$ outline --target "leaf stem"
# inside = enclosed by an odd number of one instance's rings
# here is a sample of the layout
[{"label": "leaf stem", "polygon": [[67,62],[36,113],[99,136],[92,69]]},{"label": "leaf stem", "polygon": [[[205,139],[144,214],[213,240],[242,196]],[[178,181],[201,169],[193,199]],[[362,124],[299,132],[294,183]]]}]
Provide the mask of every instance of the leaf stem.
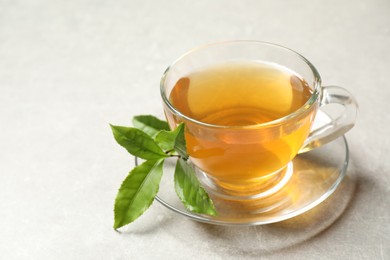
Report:
[{"label": "leaf stem", "polygon": [[165,151],[165,154],[171,155],[170,154],[176,150],[172,149],[170,150]]},{"label": "leaf stem", "polygon": [[182,158],[182,156],[178,154],[174,154],[175,150],[176,149],[173,149],[165,151],[165,154],[169,155],[171,157],[177,157],[178,159]]}]

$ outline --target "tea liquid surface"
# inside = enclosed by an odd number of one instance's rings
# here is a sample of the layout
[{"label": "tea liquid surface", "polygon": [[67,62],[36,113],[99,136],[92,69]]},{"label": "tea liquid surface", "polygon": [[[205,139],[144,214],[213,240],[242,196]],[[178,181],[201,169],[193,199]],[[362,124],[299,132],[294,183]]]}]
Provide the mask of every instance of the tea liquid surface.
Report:
[{"label": "tea liquid surface", "polygon": [[[204,123],[222,126],[235,126],[231,128],[211,127],[194,123],[183,118],[178,120],[186,123],[186,135],[187,149],[192,161],[203,171],[220,186],[233,190],[246,189],[253,185],[253,189],[258,189],[262,182],[267,187],[277,172],[287,165],[297,153],[308,135],[316,108],[313,106],[301,115],[283,124],[278,124],[267,126],[257,125],[284,117],[301,108],[308,100],[312,94],[310,87],[302,78],[286,68],[274,64],[255,62],[231,62],[208,67],[194,72],[179,79],[170,94],[170,101],[175,108],[185,115]],[[172,127],[179,123],[177,118],[168,111],[167,118]]]},{"label": "tea liquid surface", "polygon": [[285,116],[295,111],[304,105],[310,97],[312,93],[306,82],[291,71],[283,67],[269,63],[251,62],[231,62],[203,69],[180,79],[170,94],[170,101],[180,112],[199,121],[209,124],[231,126],[241,126],[259,124],[274,120]]}]

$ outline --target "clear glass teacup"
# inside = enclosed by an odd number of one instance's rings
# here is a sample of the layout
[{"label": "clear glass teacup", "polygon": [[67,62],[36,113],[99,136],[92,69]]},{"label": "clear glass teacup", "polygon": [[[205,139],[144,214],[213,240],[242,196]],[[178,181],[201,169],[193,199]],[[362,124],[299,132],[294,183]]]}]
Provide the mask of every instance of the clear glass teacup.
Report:
[{"label": "clear glass teacup", "polygon": [[[278,191],[287,183],[294,171],[292,161],[297,154],[312,150],[339,137],[354,126],[357,110],[357,103],[350,93],[343,88],[321,86],[321,78],[315,67],[303,56],[287,48],[269,43],[253,41],[233,41],[212,44],[200,47],[185,54],[173,63],[165,72],[161,81],[161,91],[165,114],[171,128],[175,128],[179,123],[184,122],[187,151],[194,166],[206,177],[208,186],[221,196],[233,199],[249,199],[266,197]],[[313,132],[312,128],[317,112],[330,104],[337,104],[344,108],[327,123]]]}]

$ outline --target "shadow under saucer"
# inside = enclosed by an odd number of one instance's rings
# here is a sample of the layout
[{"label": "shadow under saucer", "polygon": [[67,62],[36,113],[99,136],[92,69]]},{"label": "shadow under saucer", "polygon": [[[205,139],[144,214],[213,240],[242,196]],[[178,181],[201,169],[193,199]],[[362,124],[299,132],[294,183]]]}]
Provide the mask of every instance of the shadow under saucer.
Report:
[{"label": "shadow under saucer", "polygon": [[275,223],[266,225],[246,226],[237,226],[213,225],[196,222],[187,222],[184,233],[182,229],[166,227],[164,232],[168,232],[177,239],[188,244],[192,244],[194,240],[200,240],[207,241],[207,247],[212,247],[214,251],[227,252],[233,255],[235,254],[251,256],[255,256],[267,254],[302,243],[319,234],[328,228],[342,216],[349,204],[354,194],[355,186],[356,182],[354,170],[347,171],[347,174],[335,192],[328,198],[319,205],[304,213],[290,219]]}]

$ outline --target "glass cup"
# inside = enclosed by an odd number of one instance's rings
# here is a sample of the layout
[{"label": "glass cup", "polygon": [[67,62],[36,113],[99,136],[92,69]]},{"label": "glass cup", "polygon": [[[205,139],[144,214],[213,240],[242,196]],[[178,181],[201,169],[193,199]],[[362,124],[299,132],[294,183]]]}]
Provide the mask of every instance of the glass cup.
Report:
[{"label": "glass cup", "polygon": [[[181,122],[185,123],[185,134],[187,145],[187,151],[190,156],[190,160],[198,172],[204,176],[203,181],[215,194],[229,199],[242,200],[263,198],[275,193],[283,187],[294,173],[292,161],[297,154],[312,150],[339,137],[353,127],[357,112],[357,103],[350,93],[343,88],[334,86],[321,86],[321,78],[315,67],[305,58],[293,50],[271,43],[252,41],[233,41],[206,45],[195,49],[183,55],[166,70],[161,80],[161,91],[165,115],[171,128],[175,128]],[[187,90],[192,87],[191,75],[196,72],[224,64],[242,64],[247,63],[270,64],[281,67],[292,72],[291,82],[292,86],[298,77],[304,81],[308,90],[307,99],[300,105],[281,117],[258,123],[237,124],[211,123],[193,116],[188,107],[196,108],[197,104],[184,104],[190,100],[193,92]],[[328,123],[314,130],[312,126],[319,109],[325,111],[334,107],[343,109],[333,112]],[[235,96],[244,93],[249,86],[244,84],[238,88],[226,88],[221,95]],[[276,85],[275,89],[268,87],[270,102],[282,99]],[[179,94],[181,103],[187,108],[173,104],[171,96]],[[250,95],[241,98],[252,103]],[[219,77],[231,77],[222,73]],[[240,112],[234,115],[240,120]],[[219,122],[223,122],[223,116],[219,117]],[[207,91],[203,98],[207,100]],[[242,118],[243,123],[247,119]],[[180,89],[176,87],[182,85]]]}]

